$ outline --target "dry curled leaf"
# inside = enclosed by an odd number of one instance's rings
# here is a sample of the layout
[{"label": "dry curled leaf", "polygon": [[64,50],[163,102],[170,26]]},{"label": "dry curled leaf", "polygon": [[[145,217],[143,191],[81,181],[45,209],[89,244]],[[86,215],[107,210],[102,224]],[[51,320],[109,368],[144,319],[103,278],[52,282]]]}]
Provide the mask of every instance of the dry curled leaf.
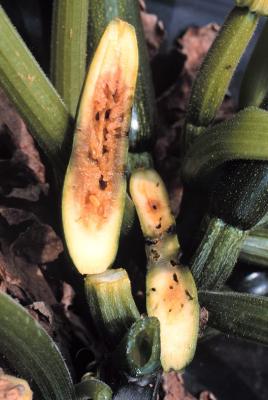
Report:
[{"label": "dry curled leaf", "polygon": [[200,312],[199,330],[201,335],[205,331],[208,321],[209,317],[209,313],[207,309],[205,307],[201,307]]},{"label": "dry curled leaf", "polygon": [[181,37],[177,39],[178,49],[186,58],[184,66],[184,70],[193,78],[195,77],[200,65],[216,37],[220,29],[220,25],[212,23],[202,27],[189,27],[186,31]]},{"label": "dry curled leaf", "polygon": [[141,13],[140,11],[145,38],[148,48],[150,58],[154,57],[158,51],[164,39],[165,35],[165,31],[164,26],[162,21],[158,19],[158,16],[148,13],[146,9],[145,1],[141,0],[140,5]]},{"label": "dry curled leaf", "polygon": [[47,193],[48,187],[45,181],[45,169],[33,140],[25,124],[2,90],[0,88],[0,179],[0,194],[21,198],[34,201],[37,201],[42,192]]},{"label": "dry curled leaf", "polygon": [[181,374],[177,373],[173,371],[165,374],[163,374],[163,389],[165,394],[164,399],[165,400],[197,400],[196,397],[192,396],[186,389],[184,385],[184,382]]},{"label": "dry curled leaf", "polygon": [[214,395],[214,394],[208,391],[203,391],[199,396],[199,400],[217,400],[217,399]]}]

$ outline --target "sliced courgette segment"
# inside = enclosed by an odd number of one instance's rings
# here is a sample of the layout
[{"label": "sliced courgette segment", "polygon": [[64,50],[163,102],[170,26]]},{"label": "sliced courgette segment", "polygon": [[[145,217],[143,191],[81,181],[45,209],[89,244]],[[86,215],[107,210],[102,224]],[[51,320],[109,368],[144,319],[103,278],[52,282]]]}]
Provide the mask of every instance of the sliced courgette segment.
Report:
[{"label": "sliced courgette segment", "polygon": [[83,92],[76,127],[72,152],[65,178],[63,193],[62,209],[64,233],[70,255],[74,263],[81,274],[101,273],[111,265],[117,253],[118,243],[123,215],[126,192],[125,169],[127,161],[128,139],[128,132],[138,69],[138,50],[135,29],[130,25],[118,19],[109,24],[103,35],[94,57],[88,73]]},{"label": "sliced courgette segment", "polygon": [[138,170],[132,174],[130,182],[130,192],[138,214],[146,243],[147,265],[146,291],[147,311],[149,316],[157,317],[160,323],[161,359],[162,366],[165,371],[174,370],[180,371],[192,360],[195,350],[199,326],[199,307],[196,286],[189,268],[180,264],[178,260],[179,252],[179,244],[176,234],[175,220],[171,211],[164,183],[155,170]]}]

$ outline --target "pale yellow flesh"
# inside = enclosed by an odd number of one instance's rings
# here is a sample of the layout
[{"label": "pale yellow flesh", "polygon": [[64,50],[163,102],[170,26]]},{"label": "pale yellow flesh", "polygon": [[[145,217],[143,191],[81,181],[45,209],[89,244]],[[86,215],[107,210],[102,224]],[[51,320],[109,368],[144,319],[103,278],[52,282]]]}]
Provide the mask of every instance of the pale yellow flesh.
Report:
[{"label": "pale yellow flesh", "polygon": [[161,178],[157,172],[151,169],[145,170],[140,169],[134,172],[131,177],[130,184],[130,190],[131,196],[136,207],[143,233],[145,237],[150,237],[154,238],[158,237],[170,227],[176,223],[170,209],[168,198],[168,195],[166,191],[165,186]]},{"label": "pale yellow flesh", "polygon": [[[199,326],[199,308],[196,285],[189,268],[178,264],[179,243],[175,231],[175,220],[171,212],[167,193],[163,182],[155,170],[138,170],[132,175],[130,183],[130,192],[137,211],[144,236],[151,239],[146,246],[147,261],[146,294],[147,309],[148,315],[158,318],[160,325],[161,355],[161,363],[164,371],[174,370],[181,371],[193,358],[195,351]],[[162,226],[156,225],[157,221]]]},{"label": "pale yellow flesh", "polygon": [[174,266],[166,264],[153,267],[147,273],[146,287],[147,311],[149,316],[153,316],[158,318],[160,322],[161,354],[161,363],[164,371],[174,370],[179,371],[183,370],[187,364],[191,361],[194,355],[195,351],[199,326],[199,307],[196,287],[190,271],[187,267]]},{"label": "pale yellow flesh", "polygon": [[[124,104],[126,115],[121,128],[124,132],[128,131],[130,119],[130,112],[134,95],[138,68],[138,47],[134,28],[119,19],[110,23],[104,33],[94,57],[88,73],[79,110],[73,150],[66,174],[63,191],[62,213],[64,233],[69,253],[75,265],[81,274],[88,274],[101,273],[111,266],[117,253],[118,243],[123,216],[126,191],[126,185],[123,168],[114,172],[113,165],[111,171],[107,173],[115,183],[110,197],[108,213],[98,219],[98,213],[85,213],[85,208],[79,198],[80,189],[79,184],[79,167],[75,161],[75,154],[86,154],[88,143],[80,143],[79,138],[90,135],[89,122],[94,119],[93,99],[97,83],[102,76],[112,76],[113,72],[117,73],[120,69],[120,79],[128,90],[124,92]],[[121,146],[117,157],[124,166],[127,160],[127,139],[122,138],[126,145]],[[93,181],[96,177],[90,175],[84,167],[81,173],[82,181]],[[96,203],[96,207],[102,207],[97,196],[90,196],[91,206]]]},{"label": "pale yellow flesh", "polygon": [[3,374],[0,373],[0,399],[24,400],[32,400],[33,396],[33,394],[27,382],[27,381],[9,375]]}]

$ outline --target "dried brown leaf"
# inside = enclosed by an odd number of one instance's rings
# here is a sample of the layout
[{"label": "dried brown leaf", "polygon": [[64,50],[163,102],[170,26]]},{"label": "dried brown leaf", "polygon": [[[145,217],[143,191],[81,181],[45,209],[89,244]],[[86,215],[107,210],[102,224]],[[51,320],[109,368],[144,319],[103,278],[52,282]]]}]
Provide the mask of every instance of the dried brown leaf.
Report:
[{"label": "dried brown leaf", "polygon": [[153,58],[157,53],[163,41],[165,36],[165,32],[164,25],[162,21],[158,19],[158,16],[148,13],[146,9],[145,1],[141,0],[140,2],[141,14],[140,12],[144,32],[145,38],[148,48],[150,58]]},{"label": "dried brown leaf", "polygon": [[173,371],[165,374],[163,374],[163,389],[165,394],[164,399],[165,400],[198,400],[193,396],[186,390],[182,376],[182,375]]}]

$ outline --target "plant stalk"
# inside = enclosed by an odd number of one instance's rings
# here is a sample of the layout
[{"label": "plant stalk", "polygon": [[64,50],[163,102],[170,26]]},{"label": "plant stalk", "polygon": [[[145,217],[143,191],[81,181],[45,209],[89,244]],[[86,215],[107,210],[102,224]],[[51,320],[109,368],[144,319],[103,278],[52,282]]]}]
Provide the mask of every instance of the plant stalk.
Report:
[{"label": "plant stalk", "polygon": [[219,166],[227,161],[238,159],[251,160],[268,160],[268,112],[254,107],[250,107],[241,111],[229,120],[218,124],[208,130],[205,135],[200,136],[190,148],[186,154],[183,164],[183,171],[184,179],[189,182],[193,181],[197,182],[210,174]]},{"label": "plant stalk", "polygon": [[88,12],[89,0],[54,0],[53,5],[52,34],[51,47],[51,80],[60,95],[64,101],[69,111],[73,118],[75,117],[78,103],[85,76],[86,66],[87,44]]},{"label": "plant stalk", "polygon": [[203,133],[216,116],[216,113],[221,104],[226,93],[231,79],[240,59],[246,48],[256,28],[258,22],[259,16],[251,12],[246,8],[234,7],[228,16],[207,55],[196,78],[192,91],[186,118],[184,144],[186,149],[192,144],[196,137]]},{"label": "plant stalk", "polygon": [[139,312],[132,297],[130,281],[128,277],[127,272],[123,269],[117,269],[115,270],[109,270],[100,274],[87,275],[85,279],[85,291],[86,297],[90,311],[100,335],[101,335],[106,343],[114,345],[117,345],[130,327],[140,316]]},{"label": "plant stalk", "polygon": [[0,46],[0,84],[23,118],[37,142],[47,156],[58,173],[62,174],[67,163],[68,156],[68,152],[65,146],[65,141],[71,129],[73,121],[66,107],[56,91],[43,72],[3,10],[0,5],[0,23],[1,27]]}]

